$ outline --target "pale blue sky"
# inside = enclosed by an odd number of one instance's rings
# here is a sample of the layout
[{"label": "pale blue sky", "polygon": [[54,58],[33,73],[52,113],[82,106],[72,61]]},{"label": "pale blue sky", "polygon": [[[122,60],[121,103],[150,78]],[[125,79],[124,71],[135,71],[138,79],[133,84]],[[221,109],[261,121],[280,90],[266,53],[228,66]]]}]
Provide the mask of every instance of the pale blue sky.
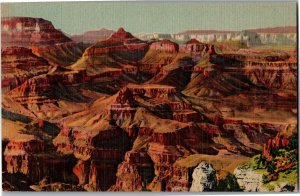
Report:
[{"label": "pale blue sky", "polygon": [[205,29],[228,30],[240,30],[252,28],[259,28],[281,26],[296,25],[296,2],[254,2],[250,3],[236,2],[227,3],[213,2],[142,2],[53,2],[51,3],[10,3],[1,5],[1,16],[26,16],[43,18],[52,22],[54,26],[70,34],[76,34],[95,29],[99,29],[103,27],[115,30],[119,27],[123,27],[128,31],[135,33],[146,32],[144,33],[157,32],[174,33],[190,29]]}]

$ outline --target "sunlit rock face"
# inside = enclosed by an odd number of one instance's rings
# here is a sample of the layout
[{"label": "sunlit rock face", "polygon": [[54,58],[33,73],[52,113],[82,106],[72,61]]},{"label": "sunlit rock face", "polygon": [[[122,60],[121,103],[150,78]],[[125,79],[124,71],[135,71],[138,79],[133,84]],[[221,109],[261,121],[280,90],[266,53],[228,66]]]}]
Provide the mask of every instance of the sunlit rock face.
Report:
[{"label": "sunlit rock face", "polygon": [[252,192],[263,191],[262,185],[263,185],[262,179],[262,175],[256,172],[249,168],[238,168],[236,169],[235,169],[234,173],[237,179],[237,181],[240,187],[245,191]]},{"label": "sunlit rock face", "polygon": [[136,60],[140,58],[146,53],[148,49],[148,45],[147,43],[136,38],[130,33],[126,31],[122,28],[119,28],[117,31],[110,35],[107,39],[103,40],[100,40],[95,44],[90,47],[84,52],[83,57],[87,58],[90,57],[98,57],[105,54],[113,53],[117,53],[122,55],[123,57]]},{"label": "sunlit rock face", "polygon": [[192,175],[193,179],[192,185],[190,189],[191,192],[201,192],[205,191],[212,190],[216,187],[217,183],[216,176],[216,171],[212,166],[211,164],[203,162],[201,162],[194,170]]},{"label": "sunlit rock face", "polygon": [[2,29],[1,34],[1,43],[2,47],[10,47],[14,46],[21,47],[26,47],[32,49],[33,53],[49,61],[51,64],[68,65],[75,62],[82,54],[82,48],[65,34],[60,30],[56,29],[50,21],[45,20],[41,18],[23,17],[5,17],[0,20],[2,21],[1,25]]},{"label": "sunlit rock face", "polygon": [[67,37],[60,31],[55,29],[51,22],[41,18],[19,17],[9,17],[5,18],[2,18],[2,46],[20,46],[43,45],[49,45],[57,43],[68,42],[72,40]]},{"label": "sunlit rock face", "polygon": [[166,52],[175,53],[179,51],[179,47],[178,44],[177,44],[166,39],[163,40],[155,42],[150,45],[150,49],[157,50],[157,51]]}]

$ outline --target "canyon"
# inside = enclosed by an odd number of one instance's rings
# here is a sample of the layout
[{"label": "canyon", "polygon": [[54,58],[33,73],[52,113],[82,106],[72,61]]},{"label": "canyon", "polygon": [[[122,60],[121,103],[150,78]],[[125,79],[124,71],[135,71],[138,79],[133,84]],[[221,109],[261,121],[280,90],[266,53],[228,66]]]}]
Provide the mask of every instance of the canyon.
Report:
[{"label": "canyon", "polygon": [[[297,161],[285,155],[284,162],[277,161],[274,151],[295,154],[294,136],[297,131],[297,52],[293,50],[280,50],[258,49],[250,45],[245,48],[238,48],[206,41],[193,34],[199,33],[204,35],[209,32],[185,32],[189,39],[183,43],[176,42],[172,39],[140,39],[122,28],[112,31],[104,29],[70,37],[53,26],[51,22],[40,18],[15,17],[2,19],[2,107],[2,124],[3,186],[5,191],[121,191],[130,192],[137,191],[170,192],[189,191],[193,192],[212,191],[227,191],[222,185],[232,174],[236,186],[245,191],[272,191],[263,187],[266,177],[275,182],[274,174],[265,177],[257,172],[255,168],[243,166],[253,162],[253,157],[260,155],[269,161],[276,160],[277,174],[281,176],[288,170],[294,171]],[[277,28],[269,30],[245,30],[250,33],[261,34],[259,44],[279,43],[277,36],[269,40],[263,39],[263,34],[278,33],[293,33]],[[294,181],[288,184],[276,185],[273,191],[278,191],[287,190],[289,186],[297,187]],[[80,42],[88,44],[84,47],[80,47]],[[217,36],[221,32],[210,32]],[[25,179],[18,183],[17,178]],[[293,44],[294,40],[285,43]]]}]

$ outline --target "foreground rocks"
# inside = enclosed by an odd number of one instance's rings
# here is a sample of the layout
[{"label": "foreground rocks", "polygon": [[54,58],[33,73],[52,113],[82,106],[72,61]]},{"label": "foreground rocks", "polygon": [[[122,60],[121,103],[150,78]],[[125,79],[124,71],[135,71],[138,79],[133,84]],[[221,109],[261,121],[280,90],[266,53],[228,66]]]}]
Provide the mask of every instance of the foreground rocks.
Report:
[{"label": "foreground rocks", "polygon": [[262,175],[256,172],[249,168],[237,168],[234,172],[235,175],[238,183],[241,188],[248,192],[262,192],[266,191],[262,188],[263,183],[262,180]]},{"label": "foreground rocks", "polygon": [[217,187],[216,172],[215,170],[210,163],[201,162],[194,170],[192,175],[193,179],[192,185],[190,189],[191,192],[201,192],[209,190],[213,190]]}]

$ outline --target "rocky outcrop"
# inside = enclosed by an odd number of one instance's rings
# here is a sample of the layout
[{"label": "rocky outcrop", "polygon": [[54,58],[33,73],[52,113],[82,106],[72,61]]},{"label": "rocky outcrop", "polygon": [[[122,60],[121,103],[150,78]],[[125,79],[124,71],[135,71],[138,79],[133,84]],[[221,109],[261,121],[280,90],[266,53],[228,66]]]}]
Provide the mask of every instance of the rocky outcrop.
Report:
[{"label": "rocky outcrop", "polygon": [[51,155],[52,152],[46,151],[44,142],[38,139],[19,139],[10,141],[7,145],[4,152],[4,158],[6,162],[6,169],[8,173],[15,174],[21,173],[25,175],[34,182],[40,180],[45,176],[49,176],[52,180],[62,180],[68,182],[75,180],[74,176],[72,176],[72,172],[65,168],[64,164],[72,164],[69,157],[65,157],[54,154]]},{"label": "rocky outcrop", "polygon": [[123,159],[124,155],[130,146],[130,141],[126,132],[114,125],[111,125],[107,120],[101,120],[96,127],[88,128],[82,130],[74,128],[63,128],[58,136],[54,139],[53,144],[57,147],[57,151],[67,154],[72,153],[78,160],[77,164],[73,168],[73,172],[78,179],[79,184],[89,191],[103,191],[109,189],[114,183],[115,185],[117,166]]},{"label": "rocky outcrop", "polygon": [[143,150],[133,150],[126,152],[125,157],[123,162],[119,164],[118,169],[116,176],[117,176],[116,184],[112,186],[109,190],[112,191],[141,191],[146,190],[146,188],[147,184],[151,182],[153,178],[153,163],[151,159],[147,153]]},{"label": "rocky outcrop", "polygon": [[252,61],[245,63],[245,73],[250,80],[256,85],[260,86],[264,86],[273,89],[278,89],[283,88],[291,90],[295,90],[296,88],[296,71],[297,65],[296,61],[292,62],[287,61],[267,62],[250,62]]},{"label": "rocky outcrop", "polygon": [[178,44],[177,44],[166,39],[164,39],[153,43],[150,45],[150,49],[155,50],[162,52],[178,53],[177,52],[179,51],[179,47]]},{"label": "rocky outcrop", "polygon": [[20,46],[43,45],[48,45],[57,43],[68,42],[72,40],[67,37],[60,31],[55,29],[51,22],[41,18],[19,17],[5,17],[1,19],[2,21],[1,26],[2,24],[2,31],[1,40],[2,46]]},{"label": "rocky outcrop", "polygon": [[[84,52],[83,57],[95,57],[100,56],[106,54],[118,52],[116,53],[128,53],[132,54],[136,53],[136,55],[131,57],[134,59],[137,59],[144,55],[148,49],[148,44],[134,37],[131,33],[127,32],[122,28],[120,28],[108,38],[106,40],[102,40],[90,47]],[[122,56],[126,58],[126,54]]]},{"label": "rocky outcrop", "polygon": [[73,148],[72,139],[74,139],[72,133],[72,129],[71,129],[67,127],[63,127],[60,132],[53,140],[53,144],[56,148],[57,152],[59,152],[65,154],[72,154],[73,152]]},{"label": "rocky outcrop", "polygon": [[238,183],[242,190],[249,192],[257,192],[264,191],[264,189],[262,187],[263,183],[262,178],[262,174],[260,174],[248,167],[239,167],[235,169],[234,174],[236,176],[237,180]]},{"label": "rocky outcrop", "polygon": [[145,85],[139,85],[129,84],[127,87],[132,91],[133,95],[144,96],[151,98],[161,98],[170,96],[175,94],[179,91],[174,87],[172,86],[162,85],[151,84]]},{"label": "rocky outcrop", "polygon": [[86,72],[83,70],[76,71],[68,70],[58,71],[60,70],[59,66],[55,66],[53,67],[49,67],[51,68],[48,73],[49,74],[44,74],[30,78],[16,88],[14,89],[10,92],[8,94],[13,97],[21,97],[39,95],[45,95],[45,93],[50,91],[53,85],[58,83],[58,82],[64,85],[72,85],[77,83],[77,84],[86,82],[91,79],[86,76]]},{"label": "rocky outcrop", "polygon": [[271,154],[274,150],[281,148],[284,148],[288,146],[289,140],[280,135],[280,133],[278,133],[275,138],[275,139],[270,138],[266,144],[264,144],[263,153],[262,151],[262,156],[266,158],[267,160],[271,160],[272,159]]},{"label": "rocky outcrop", "polygon": [[211,164],[203,162],[201,162],[194,170],[192,176],[193,180],[192,185],[190,189],[191,192],[197,192],[210,191],[215,189],[217,185],[216,175],[216,171],[212,166]]},{"label": "rocky outcrop", "polygon": [[130,164],[126,162],[122,162],[124,163],[119,164],[117,174],[116,173],[117,178],[116,185],[115,185],[109,190],[112,191],[122,191],[129,192],[138,191],[142,191],[142,178],[139,174],[138,169],[136,165]]},{"label": "rocky outcrop", "polygon": [[210,55],[216,54],[215,51],[214,46],[209,44],[199,42],[199,41],[195,39],[192,39],[187,42],[186,43],[179,46],[179,51],[182,52],[190,54],[194,56],[197,55],[205,55],[207,53],[212,54]]},{"label": "rocky outcrop", "polygon": [[90,166],[88,162],[80,160],[79,160],[75,166],[73,168],[73,172],[76,176],[78,179],[78,185],[86,185],[84,184],[88,183],[90,170]]},{"label": "rocky outcrop", "polygon": [[22,47],[9,47],[2,49],[1,53],[2,73],[1,80],[2,78],[2,91],[6,92],[16,87],[22,83],[27,79],[40,74],[47,73],[50,67],[48,62],[44,59],[33,54],[32,50]]},{"label": "rocky outcrop", "polygon": [[78,185],[82,187],[84,187],[85,190],[90,191],[104,191],[108,189],[115,183],[116,179],[117,165],[116,161],[108,160],[103,159],[103,160],[98,159],[98,160],[94,159],[96,160],[86,161],[79,160],[75,167],[73,169],[74,174],[75,174],[78,179]]},{"label": "rocky outcrop", "polygon": [[74,62],[80,57],[82,53],[82,49],[74,42],[62,32],[59,30],[55,29],[51,22],[41,18],[21,17],[5,17],[1,19],[2,21],[1,42],[2,47],[6,47],[15,46],[31,48],[33,53],[46,59],[50,62],[54,64],[69,65]]},{"label": "rocky outcrop", "polygon": [[19,172],[24,174],[27,175],[31,175],[30,172],[33,172],[30,164],[32,164],[32,158],[31,154],[43,152],[44,148],[44,143],[39,140],[33,139],[31,140],[27,140],[21,141],[23,140],[15,141],[10,141],[7,145],[5,149],[4,153],[6,164],[6,170],[10,173],[15,173]]},{"label": "rocky outcrop", "polygon": [[103,28],[102,28],[98,30],[88,31],[80,35],[74,35],[71,37],[75,42],[79,43],[81,42],[87,44],[93,44],[99,40],[108,38],[110,35],[114,33],[114,31]]},{"label": "rocky outcrop", "polygon": [[110,106],[110,114],[112,119],[115,120],[118,125],[122,125],[126,120],[130,120],[133,119],[136,109],[135,100],[134,100],[132,92],[126,87],[119,91],[119,92],[114,103]]},{"label": "rocky outcrop", "polygon": [[52,192],[59,191],[81,191],[85,190],[81,187],[75,185],[59,182],[50,182],[50,179],[48,177],[44,177],[37,185],[31,185],[30,188],[37,192],[42,191],[54,191]]},{"label": "rocky outcrop", "polygon": [[265,28],[261,29],[250,29],[245,31],[246,34],[251,33],[255,33],[257,38],[258,39],[259,39],[262,44],[275,44],[286,45],[293,44],[296,42],[297,36],[297,31],[295,27],[293,26],[286,26],[282,27]]}]

